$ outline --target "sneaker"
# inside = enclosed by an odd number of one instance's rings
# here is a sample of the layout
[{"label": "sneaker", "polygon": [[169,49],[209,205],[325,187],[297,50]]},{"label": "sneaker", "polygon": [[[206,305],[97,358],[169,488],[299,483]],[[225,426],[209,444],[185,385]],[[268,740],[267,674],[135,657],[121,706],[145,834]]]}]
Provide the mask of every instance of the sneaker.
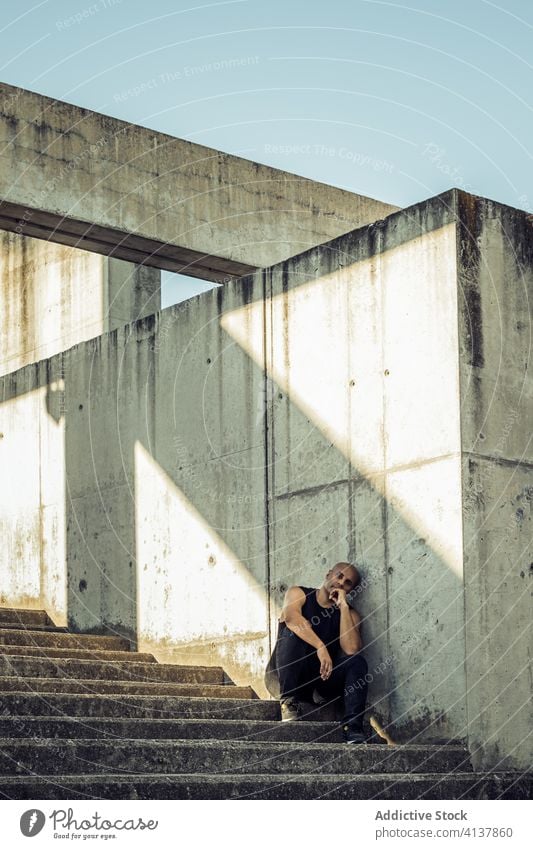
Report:
[{"label": "sneaker", "polygon": [[346,744],[359,744],[367,742],[364,734],[361,728],[354,727],[349,725],[343,725],[344,740]]},{"label": "sneaker", "polygon": [[287,698],[280,701],[281,709],[281,722],[299,721],[302,717],[303,711],[301,702],[294,698]]}]

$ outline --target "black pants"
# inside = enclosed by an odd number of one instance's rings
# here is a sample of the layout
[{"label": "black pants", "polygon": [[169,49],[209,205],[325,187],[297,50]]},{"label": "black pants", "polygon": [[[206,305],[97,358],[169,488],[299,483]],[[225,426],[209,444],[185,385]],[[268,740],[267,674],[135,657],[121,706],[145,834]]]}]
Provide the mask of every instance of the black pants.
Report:
[{"label": "black pants", "polygon": [[315,649],[286,627],[280,627],[276,646],[266,671],[265,683],[273,698],[283,698],[293,697],[303,701],[311,701],[314,688],[329,701],[344,697],[344,721],[355,727],[361,727],[365,708],[368,685],[365,679],[368,669],[365,659],[360,655],[346,655],[340,652],[332,656],[333,670],[328,680],[324,682],[320,676],[320,663]]}]

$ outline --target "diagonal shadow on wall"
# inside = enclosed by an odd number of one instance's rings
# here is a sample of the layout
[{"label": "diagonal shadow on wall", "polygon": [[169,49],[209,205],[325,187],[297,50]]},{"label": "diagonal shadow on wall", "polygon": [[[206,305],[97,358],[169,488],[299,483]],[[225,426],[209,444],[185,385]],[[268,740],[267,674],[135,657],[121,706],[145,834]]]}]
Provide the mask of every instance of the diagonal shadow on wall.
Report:
[{"label": "diagonal shadow on wall", "polygon": [[[460,441],[458,425],[440,412],[454,401],[455,382],[445,383],[452,371],[443,357],[441,395],[427,404],[426,381],[440,371],[423,357],[453,350],[454,339],[447,337],[457,315],[439,313],[442,330],[428,328],[421,335],[427,350],[417,348],[417,337],[394,334],[398,308],[408,309],[414,285],[435,298],[446,275],[440,296],[449,311],[456,296],[454,218],[450,195],[392,216],[380,226],[362,229],[273,268],[73,348],[69,351],[5,378],[3,404],[36,389],[51,422],[64,421],[64,535],[68,623],[75,629],[124,633],[165,660],[222,662],[233,677],[257,682],[268,652],[271,631],[285,586],[295,583],[317,584],[329,564],[345,557],[363,560],[366,583],[360,607],[365,615],[366,656],[371,670],[391,659],[373,683],[373,700],[384,699],[383,714],[408,712],[411,729],[432,723],[435,736],[451,736],[464,727],[464,698],[460,491]],[[38,437],[43,454],[47,449],[43,422]],[[435,304],[428,300],[427,314],[435,313]]]}]

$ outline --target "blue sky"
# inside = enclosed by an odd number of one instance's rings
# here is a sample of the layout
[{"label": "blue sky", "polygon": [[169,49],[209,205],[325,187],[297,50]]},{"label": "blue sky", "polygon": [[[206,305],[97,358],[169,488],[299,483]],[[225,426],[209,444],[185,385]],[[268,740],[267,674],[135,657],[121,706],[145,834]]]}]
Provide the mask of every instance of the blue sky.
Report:
[{"label": "blue sky", "polygon": [[[192,0],[46,0],[32,3],[24,1],[2,7],[0,77],[3,81],[405,207],[454,185],[533,212],[533,51],[533,4],[526,0],[408,0],[331,0],[327,2],[236,0],[209,3]],[[166,301],[172,300],[171,285],[167,284]]]}]

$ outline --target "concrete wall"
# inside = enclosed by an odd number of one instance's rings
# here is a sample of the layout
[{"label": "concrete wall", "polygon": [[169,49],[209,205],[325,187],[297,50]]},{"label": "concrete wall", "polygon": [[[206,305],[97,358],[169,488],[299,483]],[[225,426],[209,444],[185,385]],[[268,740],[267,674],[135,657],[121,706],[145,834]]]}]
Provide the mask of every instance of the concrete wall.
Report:
[{"label": "concrete wall", "polygon": [[481,768],[531,767],[533,748],[531,730],[533,726],[532,609],[533,583],[533,446],[532,442],[533,386],[531,342],[533,287],[533,227],[530,215],[483,199],[460,194],[460,301],[461,422],[463,450],[463,494],[466,658],[469,741],[476,766]]},{"label": "concrete wall", "polygon": [[[525,425],[514,425],[500,449],[493,447],[510,403],[520,422],[531,399],[530,385],[516,364],[528,362],[526,319],[530,278],[527,217],[452,191],[265,271],[166,310],[2,379],[0,456],[21,457],[24,491],[18,511],[3,507],[4,536],[15,541],[0,569],[2,600],[14,600],[19,584],[33,603],[49,597],[74,628],[125,632],[162,659],[223,664],[234,680],[259,685],[285,586],[295,583],[316,585],[332,562],[349,557],[363,564],[364,588],[358,600],[372,681],[369,703],[411,740],[466,739],[486,767],[502,756],[508,766],[530,763],[531,749],[524,699],[531,686],[526,601],[530,598],[527,525],[531,499]],[[46,464],[64,450],[64,484]],[[491,400],[499,362],[506,393],[501,401]],[[504,315],[504,354],[493,324]],[[514,524],[508,532],[494,518],[508,514]],[[480,489],[479,469],[495,466]],[[46,549],[36,536],[47,521]],[[52,592],[50,573],[64,589]],[[41,463],[40,481],[32,470]]]},{"label": "concrete wall", "polygon": [[75,245],[137,263],[215,280],[246,274],[254,268],[270,265],[338,235],[381,218],[397,209],[393,206],[143,128],[4,84],[0,86],[0,227],[23,235],[49,237],[64,244]]},{"label": "concrete wall", "polygon": [[83,344],[43,362],[26,367],[2,379],[0,461],[17,482],[18,502],[11,504],[7,486],[1,489],[0,534],[8,543],[0,552],[0,604],[45,605],[57,622],[67,622],[72,628],[128,634],[143,649],[154,649],[159,658],[188,663],[221,663],[236,680],[259,680],[269,647],[265,544],[264,437],[261,423],[256,428],[254,407],[264,379],[252,361],[225,337],[218,320],[222,299],[227,309],[241,309],[255,282],[246,285],[212,293]]},{"label": "concrete wall", "polygon": [[51,242],[0,231],[0,374],[6,374],[28,363],[42,360],[79,342],[96,336],[160,309],[160,271]]},{"label": "concrete wall", "polygon": [[[357,606],[365,616],[363,630],[372,681],[371,698],[377,711],[410,734],[421,731],[427,740],[465,736],[465,689],[463,629],[461,491],[456,279],[456,223],[445,200],[436,199],[388,218],[377,226],[356,232],[265,272],[267,401],[269,540],[269,579],[273,599],[272,628],[287,585],[317,585],[332,562],[349,557],[362,563],[366,585]],[[263,351],[248,330],[244,313],[225,313],[220,323],[259,366]]]}]

